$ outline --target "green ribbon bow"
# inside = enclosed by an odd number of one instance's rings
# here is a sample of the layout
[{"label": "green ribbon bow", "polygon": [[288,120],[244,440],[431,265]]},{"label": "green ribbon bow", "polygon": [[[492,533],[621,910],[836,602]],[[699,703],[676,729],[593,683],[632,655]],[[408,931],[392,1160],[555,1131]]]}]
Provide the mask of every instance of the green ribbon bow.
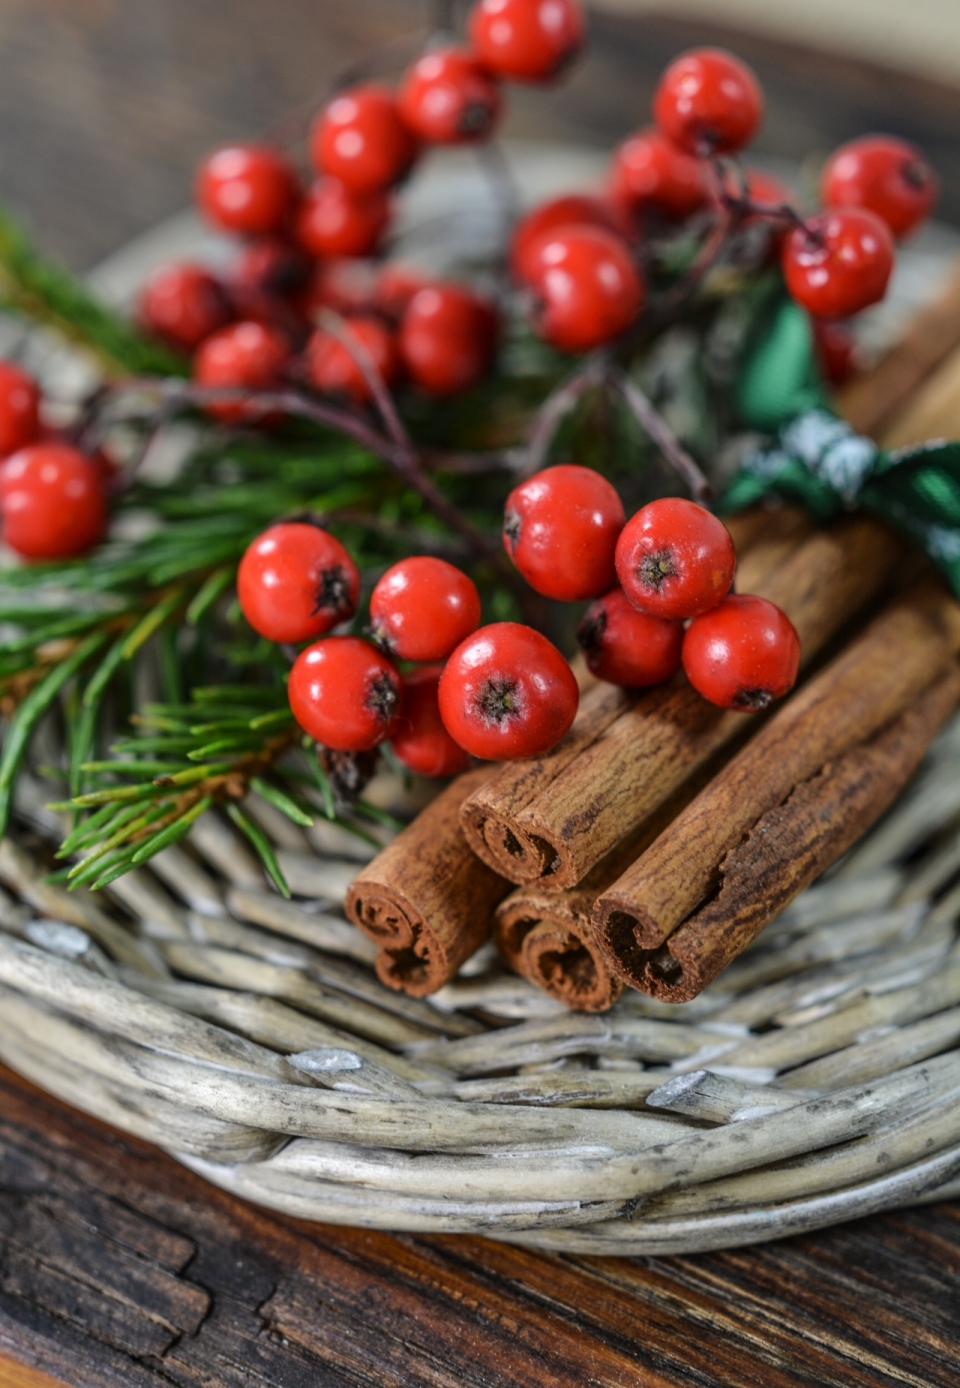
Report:
[{"label": "green ribbon bow", "polygon": [[758,447],[745,458],[722,499],[721,511],[737,511],[771,494],[802,504],[822,523],[860,506],[869,509],[921,544],[960,598],[960,443],[939,440],[895,450],[882,450],[870,439],[859,435],[831,409],[815,368],[810,319],[791,300],[780,303],[760,341],[742,364],[736,388],[736,403],[741,422],[749,428],[775,434],[772,442]]}]

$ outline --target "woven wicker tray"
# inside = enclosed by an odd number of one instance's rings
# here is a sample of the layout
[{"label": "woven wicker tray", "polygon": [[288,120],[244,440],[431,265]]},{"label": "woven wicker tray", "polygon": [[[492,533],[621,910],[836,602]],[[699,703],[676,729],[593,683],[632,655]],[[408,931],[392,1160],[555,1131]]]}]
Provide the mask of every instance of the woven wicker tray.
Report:
[{"label": "woven wicker tray", "polygon": [[[309,1219],[394,1230],[476,1232],[557,1250],[631,1254],[691,1252],[777,1238],[900,1205],[960,1195],[960,718],[945,731],[897,807],[827,879],[807,891],[694,1003],[672,1008],[630,993],[604,1016],[576,1016],[506,971],[486,946],[440,994],[423,1002],[384,989],[372,970],[373,949],[338,909],[363,848],[323,823],[306,834],[256,800],[248,808],[274,842],[295,899],[288,904],[269,891],[257,862],[226,820],[208,813],[187,839],[94,897],[43,882],[61,826],[45,807],[46,789],[27,775],[20,784],[15,833],[0,850],[0,1060],[65,1101],[164,1148],[213,1182],[254,1201]],[[939,387],[935,378],[906,429],[935,433],[956,405],[957,361]],[[78,365],[42,340],[28,345],[28,358],[65,382]],[[166,243],[161,239],[114,274],[113,293],[120,297]]]}]

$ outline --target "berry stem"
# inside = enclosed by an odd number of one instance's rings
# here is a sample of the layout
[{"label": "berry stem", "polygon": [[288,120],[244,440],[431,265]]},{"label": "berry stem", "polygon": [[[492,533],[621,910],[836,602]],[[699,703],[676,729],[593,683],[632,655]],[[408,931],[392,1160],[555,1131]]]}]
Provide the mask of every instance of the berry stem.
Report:
[{"label": "berry stem", "polygon": [[663,455],[685,481],[694,499],[701,504],[708,504],[713,495],[711,485],[693,458],[681,445],[662,417],[645,394],[623,371],[617,370],[611,377],[611,381],[643,430],[657,446]]},{"label": "berry stem", "polygon": [[319,326],[338,341],[358,367],[381,415],[386,430],[396,446],[407,449],[411,447],[409,436],[401,420],[392,396],[382,376],[362,342],[352,330],[348,321],[332,309],[324,309],[319,316]]},{"label": "berry stem", "polygon": [[538,409],[528,433],[526,442],[520,451],[517,473],[523,477],[530,476],[542,468],[552,442],[563,420],[573,409],[586,393],[604,381],[608,374],[609,362],[606,352],[598,351],[591,354],[547,396]]}]

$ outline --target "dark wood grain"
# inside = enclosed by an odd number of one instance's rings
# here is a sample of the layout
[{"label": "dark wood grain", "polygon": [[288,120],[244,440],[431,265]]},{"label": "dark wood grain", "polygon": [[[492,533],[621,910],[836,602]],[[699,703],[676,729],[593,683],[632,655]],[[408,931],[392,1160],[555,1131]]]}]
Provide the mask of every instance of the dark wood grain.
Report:
[{"label": "dark wood grain", "polygon": [[[216,142],[258,136],[297,111],[315,108],[337,74],[370,50],[416,30],[431,7],[423,0],[230,0],[230,4],[202,5],[193,0],[30,0],[0,0],[0,196],[30,221],[41,243],[79,269],[87,267],[137,233],[189,203],[193,167]],[[870,130],[887,129],[919,142],[943,176],[942,216],[960,223],[960,90],[838,56],[664,13],[629,16],[593,12],[590,51],[564,84],[552,89],[510,87],[505,135],[578,141],[605,148],[647,120],[653,87],[667,60],[693,43],[722,43],[737,50],[756,68],[765,88],[768,114],[755,150],[796,161],[823,156],[839,142]],[[385,53],[379,67],[394,75],[405,61],[400,50]]]},{"label": "dark wood grain", "polygon": [[758,1248],[685,1258],[597,1259],[546,1256],[477,1238],[396,1236],[308,1224],[255,1209],[205,1184],[170,1158],[52,1100],[9,1072],[0,1070],[0,1353],[78,1388],[441,1388],[822,1388],[955,1387],[960,1356],[960,1210],[953,1205],[912,1211]]}]

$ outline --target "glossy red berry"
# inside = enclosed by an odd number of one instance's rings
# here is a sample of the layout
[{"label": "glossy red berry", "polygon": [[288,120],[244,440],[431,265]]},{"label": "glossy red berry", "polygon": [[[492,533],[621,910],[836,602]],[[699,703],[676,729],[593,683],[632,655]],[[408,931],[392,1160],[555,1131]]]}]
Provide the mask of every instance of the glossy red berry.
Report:
[{"label": "glossy red berry", "polygon": [[796,630],[783,611],[767,599],[746,595],[729,595],[716,608],[692,621],[684,637],[682,658],[685,672],[690,682],[705,698],[722,707],[744,712],[759,711],[788,692],[796,681],[800,657],[800,643]]},{"label": "glossy red berry", "polygon": [[412,299],[420,290],[429,286],[430,282],[424,273],[413,267],[395,262],[387,262],[381,268],[376,278],[374,298],[377,309],[392,322],[399,322]]},{"label": "glossy red berry", "polygon": [[530,283],[535,295],[532,317],[535,330],[546,342],[568,352],[583,352],[607,342],[631,325],[643,304],[643,282],[624,241],[599,227],[568,226],[544,234],[530,249]]},{"label": "glossy red berry", "polygon": [[352,192],[338,178],[324,177],[314,184],[305,197],[297,217],[296,232],[299,244],[314,257],[367,256],[375,252],[391,218],[391,204],[388,195],[382,191],[360,194]]},{"label": "glossy red berry", "polygon": [[293,716],[306,733],[322,745],[335,751],[358,752],[370,750],[394,735],[398,728],[403,682],[390,660],[369,641],[352,636],[332,636],[306,648],[299,656],[289,673],[288,696]]},{"label": "glossy red berry", "polygon": [[612,484],[598,472],[580,465],[562,464],[542,470],[513,489],[506,501],[503,531],[504,548],[528,583],[540,594],[563,602],[594,598],[605,592],[615,581],[614,553],[625,518],[622,502]]},{"label": "glossy red berry", "polygon": [[578,625],[577,636],[589,669],[600,680],[629,688],[639,688],[658,684],[670,679],[680,667],[684,630],[682,622],[655,617],[635,609],[620,588],[615,588],[591,604]]},{"label": "glossy red berry", "polygon": [[637,210],[651,206],[673,218],[685,218],[702,207],[709,198],[709,187],[703,162],[682,151],[655,128],[642,130],[624,140],[614,152],[612,164],[612,192],[615,199]]},{"label": "glossy red berry", "polygon": [[825,378],[832,386],[840,386],[857,371],[857,358],[855,338],[845,324],[813,319],[812,324],[814,344],[818,362]]},{"label": "glossy red berry", "polygon": [[0,361],[0,459],[39,439],[40,432],[39,407],[41,395],[38,384],[28,372],[10,362]]},{"label": "glossy red berry", "polygon": [[731,588],[737,560],[732,539],[723,522],[702,507],[684,498],[665,497],[646,504],[625,524],[616,548],[616,569],[620,584],[631,603],[641,611],[667,619],[682,619],[699,615],[716,606]]},{"label": "glossy red berry", "polygon": [[462,285],[436,283],[423,288],[411,298],[401,320],[399,342],[402,361],[411,381],[429,393],[440,396],[455,395],[477,384],[490,371],[496,351],[498,334],[498,319],[495,311],[487,301]]},{"label": "glossy red berry", "polygon": [[894,264],[894,245],[887,225],[875,214],[863,208],[827,209],[793,229],[784,242],[781,261],[785,281],[791,296],[814,316],[828,319],[847,318],[883,298]]},{"label": "glossy red berry", "polygon": [[582,10],[575,0],[478,0],[470,15],[469,36],[478,56],[487,68],[501,77],[528,82],[546,82],[557,76],[583,47],[585,28]]},{"label": "glossy red berry", "polygon": [[230,269],[227,285],[238,314],[241,318],[269,316],[278,304],[291,305],[299,300],[306,290],[311,275],[311,260],[294,242],[278,237],[260,237],[245,244]]},{"label": "glossy red berry", "polygon": [[519,283],[528,283],[538,268],[539,260],[531,253],[546,233],[571,226],[594,226],[618,235],[626,235],[629,229],[629,218],[618,211],[615,205],[600,197],[582,194],[571,194],[559,197],[537,205],[517,222],[512,235],[510,249],[510,266],[513,277]]},{"label": "glossy red berry", "polygon": [[0,465],[0,515],[2,519],[2,539],[16,553],[29,560],[51,560],[69,558],[83,554],[100,542],[106,532],[108,515],[99,469],[81,452],[64,444],[41,443],[28,446],[15,453]]},{"label": "glossy red berry", "polygon": [[567,733],[577,712],[579,693],[571,668],[553,643],[532,628],[511,622],[502,622],[481,628],[458,647],[445,666],[439,688],[439,706],[444,725],[457,743],[474,756],[484,759],[515,759],[542,756]]},{"label": "glossy red berry", "polygon": [[399,562],[388,569],[375,585],[370,601],[371,628],[376,641],[399,659],[421,662],[443,660],[480,625],[481,603],[476,586],[468,576],[451,564],[433,556],[415,556]]},{"label": "glossy red berry", "polygon": [[237,588],[242,614],[257,633],[274,642],[297,643],[323,635],[355,613],[361,580],[356,566],[343,545],[325,530],[306,522],[281,522],[266,529],[246,550],[238,569]]},{"label": "glossy red berry", "polygon": [[875,135],[851,141],[837,149],[826,163],[821,180],[821,199],[827,207],[862,207],[876,214],[885,222],[894,237],[900,238],[908,235],[927,219],[935,206],[939,191],[939,180],[935,171],[920,151],[909,143],[889,136]]},{"label": "glossy red berry", "polygon": [[689,154],[701,157],[735,152],[743,148],[755,135],[763,116],[763,95],[755,75],[747,65],[725,50],[703,48],[689,51],[672,62],[661,78],[654,96],[653,111],[656,124],[668,139]]},{"label": "glossy red berry", "polygon": [[399,112],[407,126],[419,139],[436,144],[458,144],[481,142],[492,134],[500,115],[501,99],[498,85],[473,54],[462,48],[443,48],[426,52],[405,74],[398,95]]},{"label": "glossy red berry", "polygon": [[192,263],[161,267],[149,277],[140,295],[138,316],[145,329],[180,349],[191,351],[207,337],[230,321],[233,316],[230,303],[221,283],[204,267]]},{"label": "glossy red berry", "polygon": [[310,138],[311,158],[318,172],[336,177],[354,193],[365,194],[393,186],[408,172],[417,154],[416,140],[401,118],[395,99],[386,88],[370,83],[339,93],[322,111],[313,125]]},{"label": "glossy red berry", "polygon": [[298,181],[294,169],[280,153],[263,146],[251,144],[228,146],[217,150],[200,165],[196,181],[196,198],[201,211],[217,228],[249,235],[269,234],[282,231],[289,221],[298,197]]},{"label": "glossy red berry", "polygon": [[308,343],[306,351],[306,375],[311,384],[323,393],[346,395],[359,402],[370,400],[372,393],[359,356],[365,357],[375,372],[388,386],[396,379],[399,369],[399,356],[394,333],[383,321],[372,315],[356,315],[342,319],[343,338],[351,338],[352,352],[346,341],[326,329],[317,329]]},{"label": "glossy red berry", "polygon": [[315,263],[304,299],[308,317],[312,322],[323,308],[330,308],[341,314],[369,313],[378,311],[377,290],[378,276],[375,262],[371,259],[351,258],[334,258]]},{"label": "glossy red berry", "polygon": [[[290,348],[286,336],[272,327],[254,321],[244,321],[223,328],[202,343],[194,358],[193,380],[200,386],[214,388],[236,388],[251,391],[270,391],[281,385],[290,357]],[[226,400],[205,406],[209,413],[224,420],[263,420],[264,416],[241,402]]]},{"label": "glossy red berry", "polygon": [[447,777],[459,774],[469,767],[471,755],[458,745],[447,731],[440,716],[438,697],[438,687],[443,667],[439,664],[432,664],[413,671],[404,677],[404,688],[397,730],[391,738],[391,747],[402,764],[416,774],[429,777]]}]

